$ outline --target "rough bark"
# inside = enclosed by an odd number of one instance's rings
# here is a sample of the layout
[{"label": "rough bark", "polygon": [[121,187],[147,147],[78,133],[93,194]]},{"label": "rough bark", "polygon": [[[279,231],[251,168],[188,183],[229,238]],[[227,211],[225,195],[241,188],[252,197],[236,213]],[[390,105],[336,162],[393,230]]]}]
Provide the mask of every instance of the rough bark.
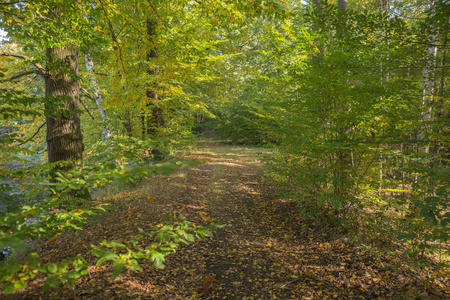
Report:
[{"label": "rough bark", "polygon": [[[78,79],[78,52],[74,46],[67,44],[63,47],[52,47],[46,49],[47,63],[47,74],[45,82],[46,90],[47,130],[47,139],[48,159],[49,163],[64,162],[64,164],[55,166],[55,170],[67,171],[82,165],[84,145],[81,129],[80,115],[79,111],[80,107],[79,97],[80,87]],[[85,190],[73,192],[78,196],[89,198],[88,192]],[[59,103],[59,108],[49,104],[51,103]],[[55,178],[50,181],[55,182]]]}]

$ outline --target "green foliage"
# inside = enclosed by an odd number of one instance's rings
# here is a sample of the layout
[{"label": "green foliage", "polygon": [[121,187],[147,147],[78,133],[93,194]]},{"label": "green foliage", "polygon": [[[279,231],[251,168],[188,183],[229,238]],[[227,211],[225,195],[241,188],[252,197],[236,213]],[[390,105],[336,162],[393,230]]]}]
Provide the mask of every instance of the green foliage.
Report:
[{"label": "green foliage", "polygon": [[[430,27],[375,11],[339,10],[336,5],[325,3],[322,12],[312,8],[304,14],[295,16],[297,21],[286,20],[282,26],[273,26],[266,31],[265,38],[275,45],[276,49],[268,49],[266,55],[280,72],[272,83],[278,92],[277,100],[260,100],[261,106],[274,113],[276,121],[270,131],[279,143],[277,147],[279,158],[272,162],[273,178],[286,185],[286,197],[298,201],[305,216],[327,220],[337,220],[354,228],[354,221],[362,217],[369,222],[361,226],[374,228],[403,242],[412,241],[409,245],[421,250],[431,248],[433,244],[448,241],[449,228],[448,223],[448,156],[442,154],[448,152],[448,135],[441,134],[448,110],[436,102],[426,102],[423,93],[423,71],[427,66],[423,59],[427,44],[407,42],[405,40],[428,40]],[[435,78],[445,85],[446,79],[434,72]],[[436,113],[428,120],[423,117],[430,110]],[[367,211],[372,211],[371,216],[366,219]],[[280,50],[284,54],[280,60]]]},{"label": "green foliage", "polygon": [[[175,251],[181,241],[186,244],[194,242],[195,238],[202,239],[213,236],[210,230],[224,226],[213,223],[207,226],[195,226],[181,215],[174,217],[172,222],[158,225],[152,232],[146,232],[139,228],[142,234],[129,237],[128,241],[103,241],[98,245],[91,245],[92,250],[90,252],[98,258],[96,264],[99,265],[112,260],[114,267],[112,281],[121,273],[124,267],[130,269],[138,271],[140,267],[138,261],[144,259],[151,260],[156,268],[164,268],[164,258]],[[37,253],[30,253],[24,262],[11,264],[2,264],[0,271],[0,277],[5,293],[10,293],[17,289],[25,288],[27,281],[34,278],[40,273],[45,274],[46,280],[42,288],[44,293],[51,288],[57,288],[67,282],[72,287],[77,279],[87,274],[87,269],[89,265],[81,255],[74,258],[57,263],[41,264]],[[85,222],[91,217],[96,214],[91,211],[76,210],[71,212],[57,213],[50,217],[41,216],[42,222],[35,223],[26,230],[20,229],[12,233],[10,238],[4,235],[0,238],[0,247],[4,241],[15,250],[26,246],[21,233],[28,232],[28,236],[33,237],[54,235],[55,231],[45,229],[56,226],[61,232],[68,228],[81,229],[77,224]],[[37,207],[23,209],[22,218],[37,213]],[[141,247],[145,235],[156,241],[146,247]],[[17,227],[29,226],[23,222],[16,220]],[[11,224],[11,219],[4,219],[2,224]]]},{"label": "green foliage", "polygon": [[[206,227],[200,226],[195,226],[181,215],[174,217],[172,222],[164,224],[159,224],[153,231],[145,233],[143,229],[139,228],[141,235],[130,236],[127,241],[120,242],[114,241],[109,242],[104,241],[98,246],[92,245],[93,249],[93,254],[98,257],[97,265],[109,260],[114,262],[113,281],[120,273],[124,266],[134,270],[140,270],[138,260],[142,259],[146,259],[153,262],[154,266],[158,268],[164,268],[164,261],[166,256],[175,251],[178,247],[180,242],[187,244],[195,241],[195,238],[203,239],[207,236],[212,237],[211,229],[222,227],[223,225],[212,223]],[[140,246],[143,242],[146,235],[156,242],[144,247]],[[121,249],[125,250],[126,254],[119,254]]]},{"label": "green foliage", "polygon": [[252,106],[247,103],[237,103],[226,107],[226,111],[221,112],[215,119],[204,125],[204,126],[212,128],[222,139],[229,140],[235,144],[257,145],[266,144],[270,141],[269,133],[262,126],[263,118],[258,115],[257,108]]},{"label": "green foliage", "polygon": [[[447,242],[449,233],[449,100],[445,50],[449,32],[447,3],[437,1],[435,9],[419,4],[402,6],[403,1],[391,3],[392,7],[363,10],[360,2],[344,12],[325,0],[321,11],[298,1],[161,1],[157,0],[109,1],[44,1],[30,0],[2,6],[2,28],[8,32],[10,41],[2,42],[0,49],[0,127],[0,169],[3,179],[19,183],[21,192],[12,191],[9,184],[0,186],[3,213],[0,219],[0,248],[27,249],[26,239],[51,238],[68,229],[81,229],[86,222],[98,219],[102,207],[92,208],[89,200],[75,198],[74,194],[112,184],[122,186],[154,173],[168,173],[184,164],[161,160],[190,138],[195,117],[212,119],[211,125],[221,136],[241,144],[275,144],[278,158],[272,162],[273,178],[287,186],[286,197],[296,200],[307,217],[337,220],[347,225],[357,219],[368,220],[370,228],[394,236],[422,254],[436,242]],[[45,137],[42,129],[52,110],[57,119],[68,119],[81,111],[64,109],[67,97],[43,97],[44,81],[30,77],[59,71],[60,66],[46,64],[44,49],[72,45],[79,50],[81,67],[85,53],[95,60],[95,69],[72,76],[83,88],[83,111],[82,124],[85,148],[83,164],[66,161],[53,164],[36,163],[28,169],[9,168],[12,163],[27,165],[38,149],[44,150]],[[162,268],[165,256],[175,251],[179,243],[188,243],[211,234],[206,228],[195,226],[182,218],[148,233],[130,237],[128,242],[104,241],[91,249],[100,264],[111,260],[114,264],[113,278],[117,277],[123,268],[139,269],[138,260],[147,259]],[[57,264],[42,264],[33,253],[24,264],[4,265],[0,274],[6,293],[21,288],[39,272],[48,274],[44,289],[54,288],[66,282],[71,285],[86,273],[87,263],[80,257]],[[442,45],[433,58],[430,49],[434,43]],[[100,91],[106,116],[102,115],[97,95]],[[102,138],[105,128],[112,133],[108,140]],[[155,241],[149,246],[143,246],[144,237]],[[155,22],[150,35],[148,23]],[[42,184],[52,178],[49,188]],[[66,211],[50,213],[55,208]]]}]

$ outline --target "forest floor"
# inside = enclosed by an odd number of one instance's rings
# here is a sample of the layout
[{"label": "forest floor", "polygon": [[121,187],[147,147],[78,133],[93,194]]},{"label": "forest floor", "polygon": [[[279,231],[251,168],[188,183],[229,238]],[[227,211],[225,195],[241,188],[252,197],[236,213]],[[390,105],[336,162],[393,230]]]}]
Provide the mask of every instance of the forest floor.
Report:
[{"label": "forest floor", "polygon": [[81,254],[94,264],[95,260],[87,254],[91,244],[97,244],[104,239],[121,241],[133,234],[138,234],[138,227],[148,230],[162,222],[165,215],[181,214],[196,224],[206,224],[212,220],[229,226],[214,230],[214,237],[181,246],[177,251],[166,258],[166,269],[156,269],[150,262],[144,261],[140,271],[125,270],[119,277],[111,281],[113,265],[105,264],[89,267],[87,276],[78,279],[73,289],[66,286],[41,296],[42,279],[36,279],[26,288],[6,297],[12,299],[244,299],[450,299],[449,282],[444,273],[432,279],[418,268],[411,268],[399,258],[385,254],[377,256],[363,250],[359,244],[349,242],[345,232],[330,226],[303,220],[298,213],[295,203],[279,200],[269,180],[263,176],[263,168],[260,159],[266,150],[252,148],[210,145],[181,158],[197,162],[168,175],[155,175],[130,188],[115,191],[97,201],[111,203],[111,214],[104,216],[104,223],[89,224],[84,230],[64,233],[59,239],[41,243],[38,249],[44,262],[55,262]]}]

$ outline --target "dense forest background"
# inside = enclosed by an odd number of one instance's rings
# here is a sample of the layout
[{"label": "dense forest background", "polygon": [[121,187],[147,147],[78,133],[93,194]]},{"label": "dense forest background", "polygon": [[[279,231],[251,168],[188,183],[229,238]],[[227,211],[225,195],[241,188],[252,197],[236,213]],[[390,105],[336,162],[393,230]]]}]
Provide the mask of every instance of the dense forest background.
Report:
[{"label": "dense forest background", "polygon": [[[386,239],[401,245],[407,254],[417,259],[438,254],[441,263],[449,259],[450,199],[450,114],[449,63],[450,4],[443,0],[376,0],[340,1],[254,0],[243,1],[225,0],[177,0],[19,1],[5,0],[0,3],[0,27],[8,36],[0,42],[0,148],[1,191],[0,247],[6,250],[27,248],[26,239],[51,238],[70,228],[80,229],[98,215],[105,207],[90,207],[93,192],[106,186],[130,184],[155,172],[168,172],[180,166],[171,159],[178,150],[193,148],[198,137],[214,134],[234,144],[255,145],[272,149],[274,154],[266,159],[266,173],[279,186],[281,196],[298,204],[298,213],[304,217],[346,228],[360,241]],[[67,280],[71,284],[86,271],[85,261],[79,258],[57,265],[43,265],[34,254],[20,264],[5,263],[0,274],[5,292],[24,287],[27,280],[40,272],[51,274],[47,287],[55,287]],[[182,228],[174,227],[160,236],[158,247],[124,258],[105,249],[119,245],[106,243],[93,249],[100,262],[113,259],[117,267],[116,277],[123,267],[137,268],[136,259],[144,257],[159,267],[180,240],[188,242],[206,236],[209,229],[184,221]]]}]

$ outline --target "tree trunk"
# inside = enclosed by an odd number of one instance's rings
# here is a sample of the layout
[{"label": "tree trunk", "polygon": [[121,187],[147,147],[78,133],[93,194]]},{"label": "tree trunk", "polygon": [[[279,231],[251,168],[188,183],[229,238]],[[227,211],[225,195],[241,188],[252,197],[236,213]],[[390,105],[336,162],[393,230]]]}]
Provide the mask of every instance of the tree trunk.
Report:
[{"label": "tree trunk", "polygon": [[111,136],[111,131],[107,125],[107,118],[106,111],[103,107],[103,95],[100,88],[98,84],[93,70],[94,66],[94,63],[92,58],[89,54],[85,54],[85,62],[87,71],[91,73],[90,78],[90,82],[93,89],[94,97],[102,119],[102,127],[105,141],[109,140]]},{"label": "tree trunk", "polygon": [[[427,140],[430,133],[430,122],[432,118],[432,110],[433,98],[435,90],[435,66],[437,54],[438,29],[434,24],[430,24],[431,28],[428,37],[429,43],[426,48],[426,53],[427,57],[425,58],[426,64],[424,68],[422,78],[423,78],[422,85],[422,102],[424,109],[422,113],[422,117],[423,125],[419,137],[421,141],[420,142],[425,144],[420,147],[420,152],[425,153],[429,153],[430,147]],[[430,1],[431,16],[435,16],[435,0]]]},{"label": "tree trunk", "polygon": [[[154,136],[158,133],[158,128],[162,126],[164,118],[162,109],[158,105],[158,96],[155,90],[156,84],[154,83],[149,83],[146,91],[147,103],[147,107],[151,107],[151,115],[147,115],[147,127],[146,134],[149,136]],[[156,22],[149,17],[147,20],[147,36],[149,44],[150,49],[147,53],[147,60],[149,64],[148,71],[149,77],[156,76],[157,72],[157,67],[151,67],[152,60],[158,57],[155,44],[156,30]],[[160,149],[156,148],[151,151],[155,159],[162,159],[164,156]]]},{"label": "tree trunk", "polygon": [[[65,47],[52,47],[46,49],[47,63],[47,68],[48,72],[45,80],[46,92],[47,128],[47,138],[48,160],[51,163],[62,162],[65,164],[57,165],[53,170],[68,171],[77,167],[81,167],[82,163],[84,146],[83,143],[83,137],[81,132],[79,95],[80,87],[78,79],[78,52],[73,45],[66,44]],[[75,191],[70,194],[89,199],[89,194],[87,190]],[[50,182],[55,182],[54,177]]]},{"label": "tree trunk", "polygon": [[[151,107],[151,115],[147,117],[147,129],[146,134],[152,136],[156,134],[158,128],[162,125],[163,119],[162,110],[158,106],[158,95],[154,89],[156,84],[150,83],[146,91],[147,103],[147,107]],[[147,53],[147,60],[149,63],[148,71],[149,77],[156,76],[157,72],[157,67],[150,67],[152,60],[158,57],[155,45],[156,27],[156,22],[148,17],[147,22],[147,33],[150,49]]]},{"label": "tree trunk", "polygon": [[129,109],[126,109],[123,114],[120,118],[124,127],[126,133],[131,139],[133,136],[133,128],[131,112]]},{"label": "tree trunk", "polygon": [[345,11],[347,8],[348,4],[347,0],[338,0],[338,6],[341,11]]},{"label": "tree trunk", "polygon": [[320,0],[313,0],[314,4],[315,5],[318,10],[319,8],[319,14],[322,14],[323,6],[323,5]]}]

